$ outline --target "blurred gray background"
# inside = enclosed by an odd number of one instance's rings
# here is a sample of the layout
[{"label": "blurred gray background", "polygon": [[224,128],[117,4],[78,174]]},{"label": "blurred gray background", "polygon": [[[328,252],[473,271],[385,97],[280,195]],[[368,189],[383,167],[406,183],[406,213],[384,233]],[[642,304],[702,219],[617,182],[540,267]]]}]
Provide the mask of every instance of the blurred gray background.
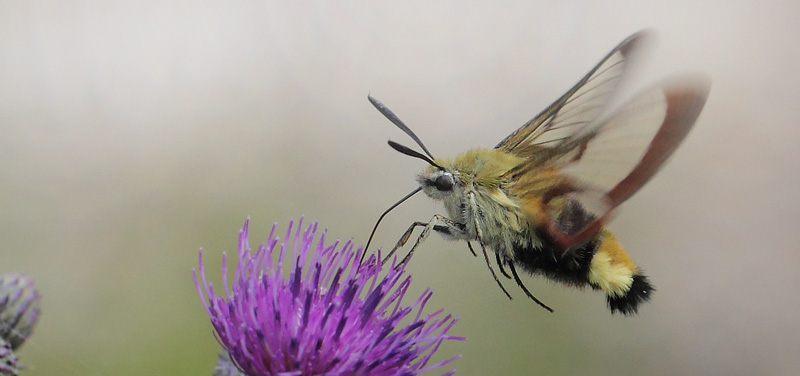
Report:
[{"label": "blurred gray background", "polygon": [[[0,272],[20,271],[34,278],[43,296],[43,315],[33,339],[18,354],[29,366],[26,375],[211,375],[218,347],[190,276],[202,246],[215,281],[222,251],[235,251],[238,230],[249,215],[253,244],[265,240],[271,223],[301,216],[323,222],[333,236],[364,242],[378,214],[414,187],[414,176],[425,164],[392,151],[385,140],[412,143],[365,100],[368,92],[382,100],[413,128],[436,156],[451,156],[475,146],[490,147],[562,94],[616,44],[638,29],[654,27],[660,37],[636,72],[627,94],[677,71],[701,70],[714,79],[710,99],[694,130],[668,165],[646,188],[625,204],[610,227],[659,288],[654,300],[634,318],[611,317],[599,292],[579,291],[527,276],[528,287],[557,311],[549,315],[508,283],[514,301],[508,301],[492,281],[481,259],[472,258],[464,245],[432,236],[410,264],[416,294],[429,285],[436,292],[428,308],[444,308],[462,318],[452,332],[470,340],[443,345],[437,359],[464,354],[454,365],[459,375],[686,374],[790,375],[800,372],[799,310],[800,178],[800,109],[800,4],[790,1],[580,2],[576,1],[448,2],[304,2],[242,1],[9,1],[0,2]],[[378,247],[392,244],[412,220],[427,220],[442,207],[418,196],[388,216],[375,239]]]}]

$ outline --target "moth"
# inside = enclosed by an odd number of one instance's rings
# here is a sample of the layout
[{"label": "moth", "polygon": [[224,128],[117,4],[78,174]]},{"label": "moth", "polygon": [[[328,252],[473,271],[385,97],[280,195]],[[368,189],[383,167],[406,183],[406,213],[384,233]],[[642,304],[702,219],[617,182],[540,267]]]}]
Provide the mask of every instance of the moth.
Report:
[{"label": "moth", "polygon": [[615,209],[648,182],[686,137],[704,107],[710,88],[710,80],[702,74],[685,74],[666,80],[639,93],[608,115],[602,117],[628,70],[630,58],[649,33],[642,30],[621,42],[569,90],[535,117],[510,134],[493,148],[472,149],[451,159],[435,159],[419,138],[388,108],[370,95],[369,100],[382,114],[414,140],[425,154],[389,140],[389,146],[403,154],[424,160],[429,166],[416,177],[418,187],[383,213],[377,221],[367,247],[384,215],[419,191],[444,204],[447,215],[436,214],[430,221],[412,223],[383,262],[407,242],[416,227],[424,228],[402,263],[409,260],[420,243],[433,231],[449,239],[466,241],[473,254],[472,242],[478,243],[490,272],[504,293],[511,298],[493,269],[487,249],[493,253],[500,272],[517,283],[527,296],[546,309],[553,310],[537,299],[523,284],[517,269],[577,287],[587,286],[604,292],[611,313],[635,314],[640,304],[650,299],[655,289],[606,225]]}]

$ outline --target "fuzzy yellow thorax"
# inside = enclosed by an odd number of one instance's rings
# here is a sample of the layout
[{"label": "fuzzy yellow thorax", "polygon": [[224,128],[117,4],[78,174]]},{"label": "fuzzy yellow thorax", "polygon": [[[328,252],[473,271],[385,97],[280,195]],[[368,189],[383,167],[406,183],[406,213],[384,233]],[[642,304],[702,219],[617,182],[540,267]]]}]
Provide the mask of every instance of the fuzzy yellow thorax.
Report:
[{"label": "fuzzy yellow thorax", "polygon": [[[503,175],[519,164],[523,162],[524,159],[508,153],[495,149],[472,149],[452,159],[436,159],[435,163],[452,172],[462,179],[463,183],[469,185],[473,184],[478,185],[487,189],[495,189],[500,185]],[[431,167],[428,169],[435,169],[435,167]]]}]

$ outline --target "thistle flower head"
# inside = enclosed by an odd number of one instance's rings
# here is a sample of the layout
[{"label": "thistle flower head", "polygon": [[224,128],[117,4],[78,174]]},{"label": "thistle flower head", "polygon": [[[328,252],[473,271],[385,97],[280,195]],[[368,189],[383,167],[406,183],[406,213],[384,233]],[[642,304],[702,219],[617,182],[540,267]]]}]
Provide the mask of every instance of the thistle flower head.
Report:
[{"label": "thistle flower head", "polygon": [[[198,273],[193,273],[197,288],[220,342],[238,369],[248,375],[414,375],[443,366],[459,357],[428,365],[430,358],[444,340],[464,340],[446,334],[458,319],[439,311],[426,315],[421,313],[433,292],[427,290],[408,307],[401,303],[412,279],[403,275],[403,268],[392,265],[381,278],[382,267],[374,254],[361,265],[360,254],[349,240],[340,249],[338,241],[325,247],[325,230],[314,247],[317,224],[313,224],[301,231],[302,220],[292,237],[292,221],[280,246],[274,225],[268,239],[253,254],[248,244],[248,220],[239,234],[239,260],[232,283],[228,285],[226,257],[223,253],[223,288],[219,291],[206,280],[201,253]],[[288,278],[284,278],[284,262],[289,263]]]},{"label": "thistle flower head", "polygon": [[33,280],[21,274],[16,273],[0,274],[0,337],[14,350],[18,349],[31,334],[40,314],[40,296],[34,285]]},{"label": "thistle flower head", "polygon": [[11,347],[10,343],[1,338],[0,339],[0,375],[5,376],[15,376],[19,374],[19,365],[16,357]]}]

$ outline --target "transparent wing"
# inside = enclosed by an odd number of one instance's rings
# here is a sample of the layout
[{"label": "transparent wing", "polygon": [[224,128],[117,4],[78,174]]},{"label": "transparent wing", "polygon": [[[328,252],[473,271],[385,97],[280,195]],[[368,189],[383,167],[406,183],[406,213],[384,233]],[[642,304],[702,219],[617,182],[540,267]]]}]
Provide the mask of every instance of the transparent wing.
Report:
[{"label": "transparent wing", "polygon": [[626,39],[616,47],[573,87],[538,115],[501,141],[495,148],[524,157],[528,157],[534,154],[544,146],[549,146],[568,137],[597,119],[609,102],[626,70],[627,64],[630,57],[649,35],[648,31],[641,31]]},{"label": "transparent wing", "polygon": [[608,118],[566,138],[554,146],[560,153],[547,164],[557,166],[564,180],[543,196],[546,205],[551,202],[559,204],[549,206],[547,230],[558,243],[565,246],[583,243],[601,228],[613,210],[637,191],[655,174],[683,140],[697,119],[707,99],[710,83],[706,76],[695,75],[667,81],[642,92],[626,103]]}]

